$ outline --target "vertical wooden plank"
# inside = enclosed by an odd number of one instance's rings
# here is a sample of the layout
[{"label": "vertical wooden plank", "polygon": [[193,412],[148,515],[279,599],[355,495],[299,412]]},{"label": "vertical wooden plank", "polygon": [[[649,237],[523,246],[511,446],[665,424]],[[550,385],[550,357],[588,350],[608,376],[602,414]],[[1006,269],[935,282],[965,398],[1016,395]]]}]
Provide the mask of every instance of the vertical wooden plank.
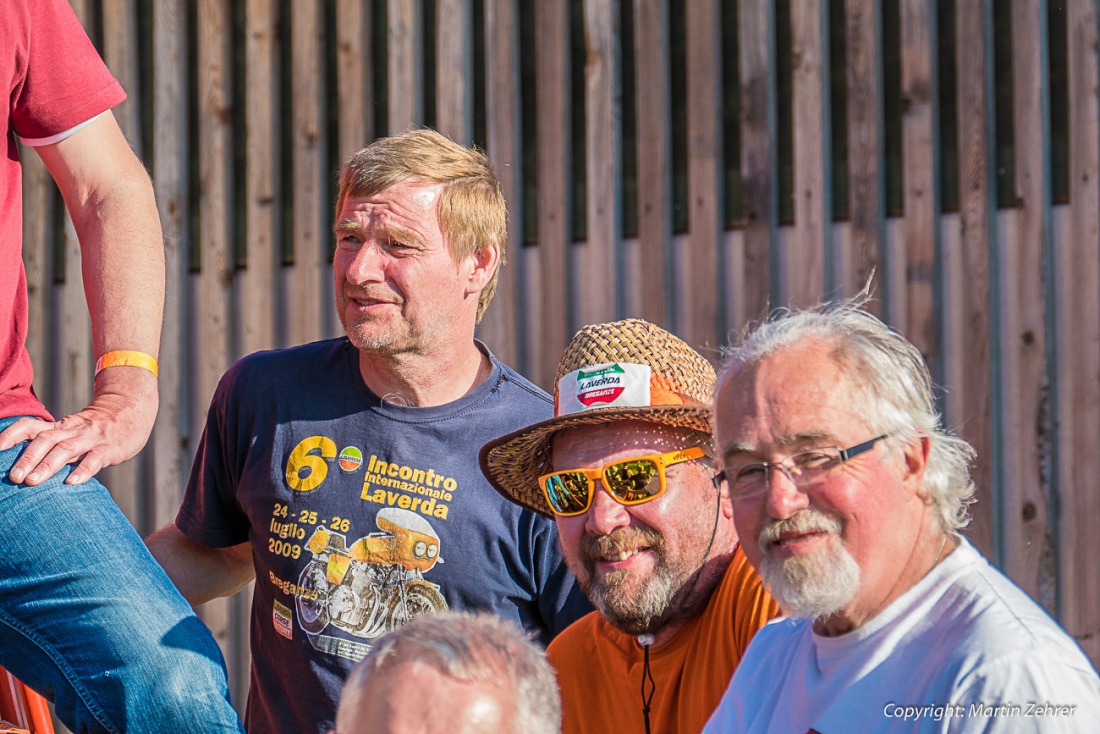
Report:
[{"label": "vertical wooden plank", "polygon": [[1059,597],[1062,622],[1089,654],[1094,665],[1100,666],[1100,569],[1096,554],[1090,551],[1100,534],[1100,493],[1096,489],[1096,477],[1100,475],[1100,454],[1097,450],[1097,438],[1100,434],[1100,105],[1098,101],[1098,23],[1096,3],[1076,0],[1067,4],[1067,49],[1069,86],[1070,202],[1066,236],[1056,238],[1058,259],[1053,273],[1057,298],[1057,347],[1058,415],[1060,419],[1059,453],[1060,498]]},{"label": "vertical wooden plank", "polygon": [[635,64],[637,151],[638,235],[641,265],[639,279],[632,287],[637,293],[638,315],[653,323],[668,327],[672,279],[668,276],[675,271],[672,261],[670,110],[670,52],[668,28],[669,9],[667,0],[634,0],[634,59],[623,62]]},{"label": "vertical wooden plank", "polygon": [[192,277],[191,323],[193,330],[191,356],[191,446],[196,446],[206,419],[207,407],[219,380],[229,362],[228,324],[230,248],[230,205],[232,198],[229,189],[232,158],[230,148],[232,111],[229,95],[231,64],[229,52],[230,19],[228,6],[219,0],[199,0],[197,21],[199,184],[199,240],[195,245],[200,249],[201,272]]},{"label": "vertical wooden plank", "polygon": [[[528,368],[519,345],[519,323],[523,311],[518,300],[517,283],[522,267],[522,233],[524,229],[522,187],[524,175],[520,126],[519,51],[519,21],[517,0],[485,0],[485,66],[486,84],[487,152],[493,163],[509,210],[507,238],[503,251],[506,260],[499,269],[496,292],[480,326],[480,335],[499,358],[526,372]],[[440,29],[446,27],[441,16]]]},{"label": "vertical wooden plank", "polygon": [[931,365],[939,358],[938,329],[934,317],[934,278],[940,208],[937,175],[938,139],[936,133],[936,109],[935,94],[937,80],[934,74],[935,50],[935,0],[900,0],[902,81],[904,186],[904,261],[896,264],[904,269],[906,288],[894,298],[900,310],[892,312],[909,340],[917,346]]},{"label": "vertical wooden plank", "polygon": [[[997,557],[994,518],[999,510],[992,469],[994,447],[991,397],[994,386],[992,381],[993,337],[990,315],[990,288],[994,288],[989,252],[995,241],[995,184],[993,179],[994,103],[992,92],[992,3],[976,2],[956,5],[957,51],[957,91],[961,236],[960,271],[956,272],[960,305],[944,315],[947,330],[965,333],[964,351],[957,356],[966,363],[966,383],[961,387],[962,414],[952,417],[952,422],[977,449],[978,457],[972,469],[978,502],[971,507],[972,520],[966,536],[992,558]],[[935,311],[934,301],[913,300],[914,293],[932,289],[927,295],[934,296],[934,285],[922,278],[916,283],[910,280],[910,315],[914,318],[918,304],[929,311],[918,316],[929,324]],[[1014,294],[1004,293],[1003,305],[1010,308]],[[1000,354],[1001,365],[1012,362],[1012,355]],[[932,355],[925,355],[935,368]],[[1024,448],[1013,444],[1013,452]]]},{"label": "vertical wooden plank", "polygon": [[[885,242],[885,175],[881,35],[881,13],[879,3],[867,3],[862,0],[845,0],[846,42],[846,58],[850,232],[850,244],[839,249],[835,281],[840,285],[842,296],[850,297],[856,294],[879,268],[881,250]],[[882,311],[879,302],[875,300],[866,305],[875,313]],[[883,274],[879,272],[877,290],[881,291]]]},{"label": "vertical wooden plank", "polygon": [[323,233],[332,218],[321,212],[320,205],[324,183],[322,176],[325,132],[321,114],[324,108],[321,60],[321,37],[320,10],[317,0],[302,0],[293,4],[291,12],[292,34],[292,109],[293,125],[292,138],[293,180],[292,184],[294,248],[293,265],[286,268],[287,296],[284,302],[288,344],[299,344],[318,339],[321,333],[323,279],[328,272]]},{"label": "vertical wooden plank", "polygon": [[[1053,439],[1043,416],[1049,415],[1048,390],[1044,388],[1046,365],[1044,258],[1050,242],[1050,187],[1048,79],[1046,74],[1047,42],[1046,3],[1041,0],[1017,0],[1011,5],[1012,31],[1015,162],[1017,203],[1016,248],[1005,249],[1000,257],[1004,308],[1000,309],[1003,394],[1013,398],[991,406],[1003,431],[1002,449],[1004,548],[1003,568],[1028,592],[1040,599],[1040,587],[1055,588],[1055,579],[1041,580],[1043,558],[1054,558],[1047,534],[1049,511],[1041,464],[1047,463]],[[985,446],[978,445],[979,455],[991,456],[987,436]],[[1041,599],[1054,612],[1053,598]]]},{"label": "vertical wooden plank", "polygon": [[742,282],[727,284],[726,290],[743,293],[744,312],[749,320],[757,319],[765,313],[769,305],[771,290],[771,260],[775,252],[778,234],[777,209],[777,172],[776,89],[774,8],[772,2],[739,2],[738,7],[738,42],[740,58],[742,127],[741,144],[744,207],[746,222],[744,232],[744,278]]},{"label": "vertical wooden plank", "polygon": [[421,4],[418,0],[388,0],[387,11],[388,25],[388,88],[389,135],[398,133],[423,123],[423,75],[422,71],[423,55]]},{"label": "vertical wooden plank", "polygon": [[[436,129],[464,146],[472,142],[472,104],[473,66],[472,17],[471,0],[436,0],[437,19],[436,28],[436,90],[429,90],[436,94]],[[491,44],[487,44],[486,53],[491,51]]]},{"label": "vertical wooden plank", "polygon": [[[944,366],[939,379],[943,387],[942,398],[943,404],[942,411],[945,424],[955,430],[961,429],[967,410],[967,389],[970,367],[968,357],[971,347],[970,336],[957,318],[947,318],[943,342]],[[957,212],[945,212],[940,217],[941,242],[943,247],[941,268],[945,275],[940,306],[944,313],[961,313],[965,310],[966,298],[965,291],[969,284],[964,279],[967,271],[960,216]],[[1006,239],[1012,237],[1015,211],[1007,210],[1001,213],[1001,225],[998,229]]]},{"label": "vertical wooden plank", "polygon": [[792,105],[794,130],[794,160],[795,224],[789,247],[782,252],[780,302],[805,307],[820,301],[825,288],[825,258],[831,236],[831,183],[827,177],[830,139],[828,85],[828,5],[822,0],[806,0],[791,4]]},{"label": "vertical wooden plank", "polygon": [[336,23],[335,32],[338,45],[336,59],[337,82],[334,86],[339,99],[338,110],[338,159],[342,162],[371,141],[374,137],[372,108],[374,95],[371,87],[368,66],[371,55],[371,32],[368,6],[359,0],[336,0]]},{"label": "vertical wooden plank", "polygon": [[185,99],[185,8],[183,0],[167,0],[156,4],[153,22],[153,60],[156,85],[154,94],[156,141],[152,165],[157,188],[157,204],[166,242],[166,310],[161,342],[160,363],[178,367],[160,372],[160,406],[152,438],[153,485],[149,494],[152,500],[147,513],[153,527],[160,527],[173,519],[178,508],[183,481],[180,441],[181,425],[181,326],[184,316],[181,305],[184,242],[183,219],[187,202],[185,153],[186,115],[181,114],[181,100]]},{"label": "vertical wooden plank", "polygon": [[725,313],[719,304],[720,291],[718,257],[723,230],[722,209],[721,48],[721,21],[720,6],[718,0],[697,0],[686,5],[686,74],[689,81],[687,99],[689,224],[690,236],[688,252],[681,254],[680,262],[688,264],[693,284],[687,303],[688,309],[678,327],[686,342],[707,353],[724,338],[724,324],[719,323]]},{"label": "vertical wooden plank", "polygon": [[528,328],[531,359],[529,374],[536,383],[550,391],[559,360],[571,336],[568,299],[569,281],[566,267],[571,243],[571,225],[569,205],[570,155],[571,146],[569,81],[570,76],[568,0],[544,0],[535,4],[536,40],[536,78],[538,187],[537,260],[536,280],[540,289],[540,297],[533,301],[530,324],[538,328]]},{"label": "vertical wooden plank", "polygon": [[[230,233],[229,206],[232,199],[229,191],[230,169],[231,102],[229,96],[231,61],[229,54],[230,7],[220,0],[199,0],[197,8],[197,79],[199,183],[199,221],[198,242],[193,244],[200,249],[201,271],[190,276],[190,312],[189,357],[191,382],[190,396],[190,447],[196,446],[205,423],[207,407],[228,360],[228,257]],[[235,670],[238,661],[234,658],[232,637],[236,629],[230,614],[230,600],[218,599],[203,605],[199,613],[222,648],[229,670]]]},{"label": "vertical wooden plank", "polygon": [[247,250],[245,261],[236,274],[234,309],[239,334],[233,358],[274,346],[275,206],[275,174],[279,152],[274,142],[277,95],[274,53],[276,33],[272,2],[268,0],[245,0],[246,55],[245,89],[241,107],[247,110],[246,129],[246,169],[245,173]]},{"label": "vertical wooden plank", "polygon": [[574,270],[579,287],[576,297],[577,316],[581,325],[614,320],[620,307],[617,293],[622,286],[617,268],[621,243],[621,110],[619,96],[619,0],[584,4],[584,19],[586,54],[585,79],[586,176],[587,184],[587,240],[575,247]]},{"label": "vertical wooden plank", "polygon": [[[721,286],[726,292],[725,297],[726,315],[725,320],[726,332],[720,336],[719,348],[726,346],[736,339],[753,315],[744,312],[741,292],[733,292],[731,284],[744,282],[745,238],[743,229],[729,229],[724,232],[722,246],[726,255],[719,259],[724,268],[721,277]],[[714,354],[716,362],[720,361],[720,350],[718,354]],[[711,353],[704,356],[713,356]]]}]

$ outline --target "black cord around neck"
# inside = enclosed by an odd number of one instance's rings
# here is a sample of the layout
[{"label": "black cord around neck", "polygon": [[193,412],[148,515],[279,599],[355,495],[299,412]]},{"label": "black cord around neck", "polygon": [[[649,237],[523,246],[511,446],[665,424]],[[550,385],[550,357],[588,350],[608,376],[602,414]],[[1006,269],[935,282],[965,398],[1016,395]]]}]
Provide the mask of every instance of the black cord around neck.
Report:
[{"label": "black cord around neck", "polygon": [[[655,685],[650,666],[650,647],[656,639],[651,635],[638,635],[637,640],[643,648],[644,653],[643,674],[641,684],[641,693],[643,705],[643,714],[646,734],[651,734],[650,718],[651,702],[655,692]],[[649,685],[649,691],[647,695],[646,689],[647,681]]]},{"label": "black cord around neck", "polygon": [[[637,643],[643,647],[643,672],[641,684],[641,689],[645,734],[651,734],[650,712],[652,699],[655,694],[655,684],[650,665],[650,647],[655,641],[654,635],[648,634],[643,634],[636,637]],[[703,555],[703,561],[693,578],[691,586],[685,599],[690,598],[701,575],[716,538],[718,524],[720,518],[721,496],[719,491],[716,496],[715,518],[713,523],[711,535]],[[645,691],[648,682],[650,692]]]}]

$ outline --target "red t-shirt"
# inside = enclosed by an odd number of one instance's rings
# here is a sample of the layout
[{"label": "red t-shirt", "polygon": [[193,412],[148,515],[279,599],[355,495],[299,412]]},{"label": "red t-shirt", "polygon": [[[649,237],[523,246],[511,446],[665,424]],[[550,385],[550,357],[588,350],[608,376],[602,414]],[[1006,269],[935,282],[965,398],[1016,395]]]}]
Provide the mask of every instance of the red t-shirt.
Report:
[{"label": "red t-shirt", "polygon": [[25,345],[28,317],[26,281],[22,260],[22,181],[16,137],[32,144],[72,129],[125,100],[124,91],[105,66],[66,0],[0,0],[0,79],[7,80],[7,105],[0,110],[0,128],[5,132],[7,155],[0,159],[0,418],[21,415],[51,417],[32,392],[33,371]]}]

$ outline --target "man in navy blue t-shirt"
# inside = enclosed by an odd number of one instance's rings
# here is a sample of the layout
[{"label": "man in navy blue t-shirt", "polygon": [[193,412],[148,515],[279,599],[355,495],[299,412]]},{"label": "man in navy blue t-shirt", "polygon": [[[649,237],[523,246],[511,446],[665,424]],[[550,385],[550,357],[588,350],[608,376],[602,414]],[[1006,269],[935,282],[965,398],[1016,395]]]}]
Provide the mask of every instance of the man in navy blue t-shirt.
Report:
[{"label": "man in navy blue t-shirt", "polygon": [[250,732],[325,732],[332,726],[343,679],[377,637],[419,614],[452,610],[488,610],[517,621],[544,642],[591,609],[562,562],[553,521],[510,503],[488,486],[478,467],[477,450],[486,441],[553,415],[548,395],[499,361],[473,335],[493,292],[507,237],[505,204],[488,158],[432,131],[419,130],[376,141],[356,154],[342,169],[336,209],[334,270],[337,307],[347,337],[251,355],[232,366],[218,386],[177,520],[147,539],[151,549],[191,604],[230,594],[256,578],[251,625],[252,671],[246,725]]}]

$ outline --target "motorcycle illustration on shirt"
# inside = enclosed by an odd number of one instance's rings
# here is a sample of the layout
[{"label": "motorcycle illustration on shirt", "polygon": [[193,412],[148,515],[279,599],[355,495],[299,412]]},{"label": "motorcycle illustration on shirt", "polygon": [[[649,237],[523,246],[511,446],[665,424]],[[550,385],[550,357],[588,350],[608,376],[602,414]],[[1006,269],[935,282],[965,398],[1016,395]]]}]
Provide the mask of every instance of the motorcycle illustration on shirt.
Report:
[{"label": "motorcycle illustration on shirt", "polygon": [[424,580],[422,575],[444,560],[440,556],[440,539],[429,522],[416,513],[398,508],[383,508],[376,515],[376,523],[380,530],[358,539],[348,548],[345,535],[323,527],[316,528],[306,545],[314,557],[301,572],[299,583],[305,593],[295,597],[299,623],[308,633],[319,634],[329,623],[358,637],[373,638],[399,627],[420,614],[446,612],[448,606],[437,585]]}]

